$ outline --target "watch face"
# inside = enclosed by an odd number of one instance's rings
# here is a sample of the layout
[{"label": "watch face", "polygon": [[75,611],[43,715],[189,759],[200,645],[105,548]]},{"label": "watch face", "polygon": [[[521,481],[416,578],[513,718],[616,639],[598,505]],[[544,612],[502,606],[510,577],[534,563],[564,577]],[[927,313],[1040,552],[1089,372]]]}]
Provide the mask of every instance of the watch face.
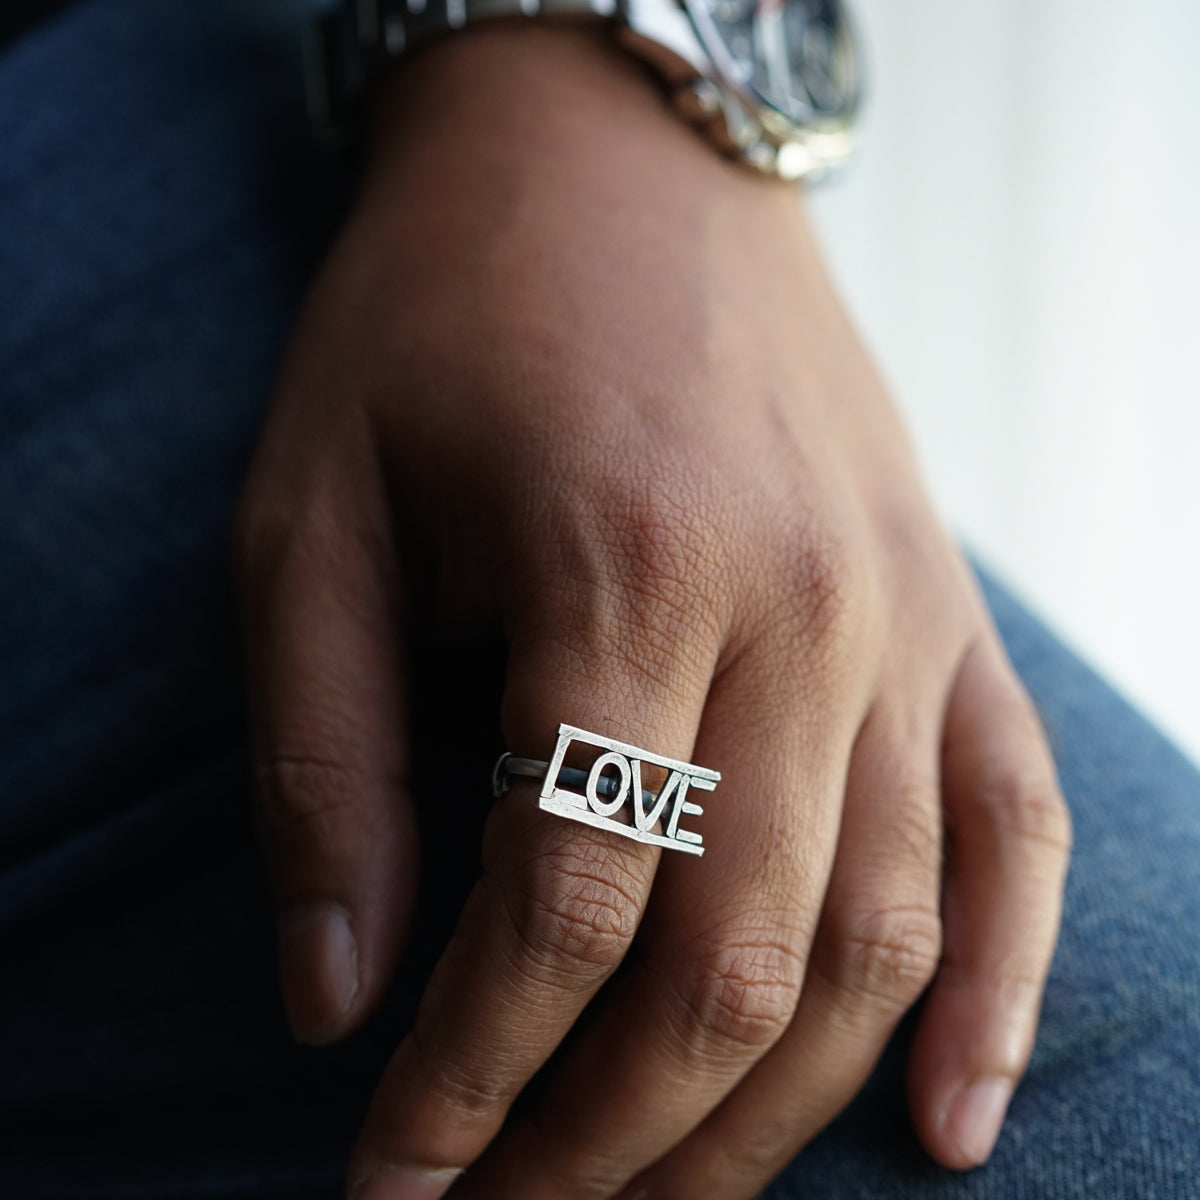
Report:
[{"label": "watch face", "polygon": [[796,125],[836,123],[850,116],[857,102],[857,84],[853,48],[841,4],[836,0],[687,0],[687,7],[702,41],[723,74],[763,105]]}]

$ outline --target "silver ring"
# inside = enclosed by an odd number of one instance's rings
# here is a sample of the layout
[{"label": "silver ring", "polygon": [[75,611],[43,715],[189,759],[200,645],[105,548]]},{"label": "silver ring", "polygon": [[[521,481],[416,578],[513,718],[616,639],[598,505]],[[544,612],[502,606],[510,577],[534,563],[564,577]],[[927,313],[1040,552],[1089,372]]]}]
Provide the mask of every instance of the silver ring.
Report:
[{"label": "silver ring", "polygon": [[[699,856],[704,853],[703,836],[679,826],[681,816],[702,816],[703,808],[687,798],[690,791],[713,792],[721,773],[666,757],[571,726],[560,724],[555,752],[550,761],[526,758],[504,753],[493,769],[493,793],[498,800],[507,792],[514,777],[527,777],[543,781],[538,806],[543,810],[642,842]],[[601,751],[587,771],[563,765],[567,749],[574,744],[585,744]],[[641,785],[643,763],[666,770],[668,776],[657,794]]]}]

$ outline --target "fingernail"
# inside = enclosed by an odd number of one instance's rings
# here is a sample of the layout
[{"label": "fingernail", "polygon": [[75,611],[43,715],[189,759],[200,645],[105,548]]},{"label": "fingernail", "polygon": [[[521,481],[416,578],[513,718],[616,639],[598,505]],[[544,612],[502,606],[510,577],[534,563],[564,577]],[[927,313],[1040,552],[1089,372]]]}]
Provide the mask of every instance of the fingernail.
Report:
[{"label": "fingernail", "polygon": [[343,1020],[358,990],[357,950],[346,912],[337,905],[323,905],[296,911],[281,920],[279,948],[281,981],[287,1017],[296,1039],[311,1044],[324,1044],[334,1039],[341,1031]]},{"label": "fingernail", "polygon": [[441,1200],[462,1173],[460,1169],[425,1169],[409,1167],[382,1167],[358,1179],[349,1189],[348,1200]]},{"label": "fingernail", "polygon": [[980,1081],[960,1091],[949,1107],[945,1122],[948,1133],[957,1145],[962,1155],[973,1165],[980,1165],[988,1159],[995,1145],[1011,1097],[1012,1089],[1010,1082],[1002,1078],[992,1078]]}]

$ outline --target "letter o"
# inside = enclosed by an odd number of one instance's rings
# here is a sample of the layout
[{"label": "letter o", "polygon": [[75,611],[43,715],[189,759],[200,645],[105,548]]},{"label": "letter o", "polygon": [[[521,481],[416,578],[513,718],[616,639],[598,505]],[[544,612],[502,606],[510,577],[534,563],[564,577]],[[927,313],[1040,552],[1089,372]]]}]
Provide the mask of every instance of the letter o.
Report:
[{"label": "letter o", "polygon": [[[618,811],[625,802],[628,796],[632,778],[632,768],[624,756],[615,752],[607,752],[596,759],[591,767],[586,784],[586,794],[589,805],[594,812],[603,817],[610,817]],[[604,768],[609,765],[617,766],[620,777],[620,782],[615,796],[608,800],[601,799],[598,792],[599,782]]]}]

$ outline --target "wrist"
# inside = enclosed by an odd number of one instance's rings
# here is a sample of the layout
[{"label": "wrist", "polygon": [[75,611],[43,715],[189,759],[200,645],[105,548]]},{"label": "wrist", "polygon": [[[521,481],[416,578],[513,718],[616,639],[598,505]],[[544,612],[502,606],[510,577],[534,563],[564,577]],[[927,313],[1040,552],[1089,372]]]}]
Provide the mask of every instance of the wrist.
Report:
[{"label": "wrist", "polygon": [[540,164],[559,172],[596,155],[606,156],[622,151],[664,159],[701,160],[724,171],[728,169],[667,107],[660,84],[651,71],[617,44],[608,25],[519,21],[494,21],[442,37],[398,63],[382,77],[371,99],[369,153],[372,168],[390,172],[403,157],[434,152],[439,159],[467,162],[478,169],[537,170]]}]

